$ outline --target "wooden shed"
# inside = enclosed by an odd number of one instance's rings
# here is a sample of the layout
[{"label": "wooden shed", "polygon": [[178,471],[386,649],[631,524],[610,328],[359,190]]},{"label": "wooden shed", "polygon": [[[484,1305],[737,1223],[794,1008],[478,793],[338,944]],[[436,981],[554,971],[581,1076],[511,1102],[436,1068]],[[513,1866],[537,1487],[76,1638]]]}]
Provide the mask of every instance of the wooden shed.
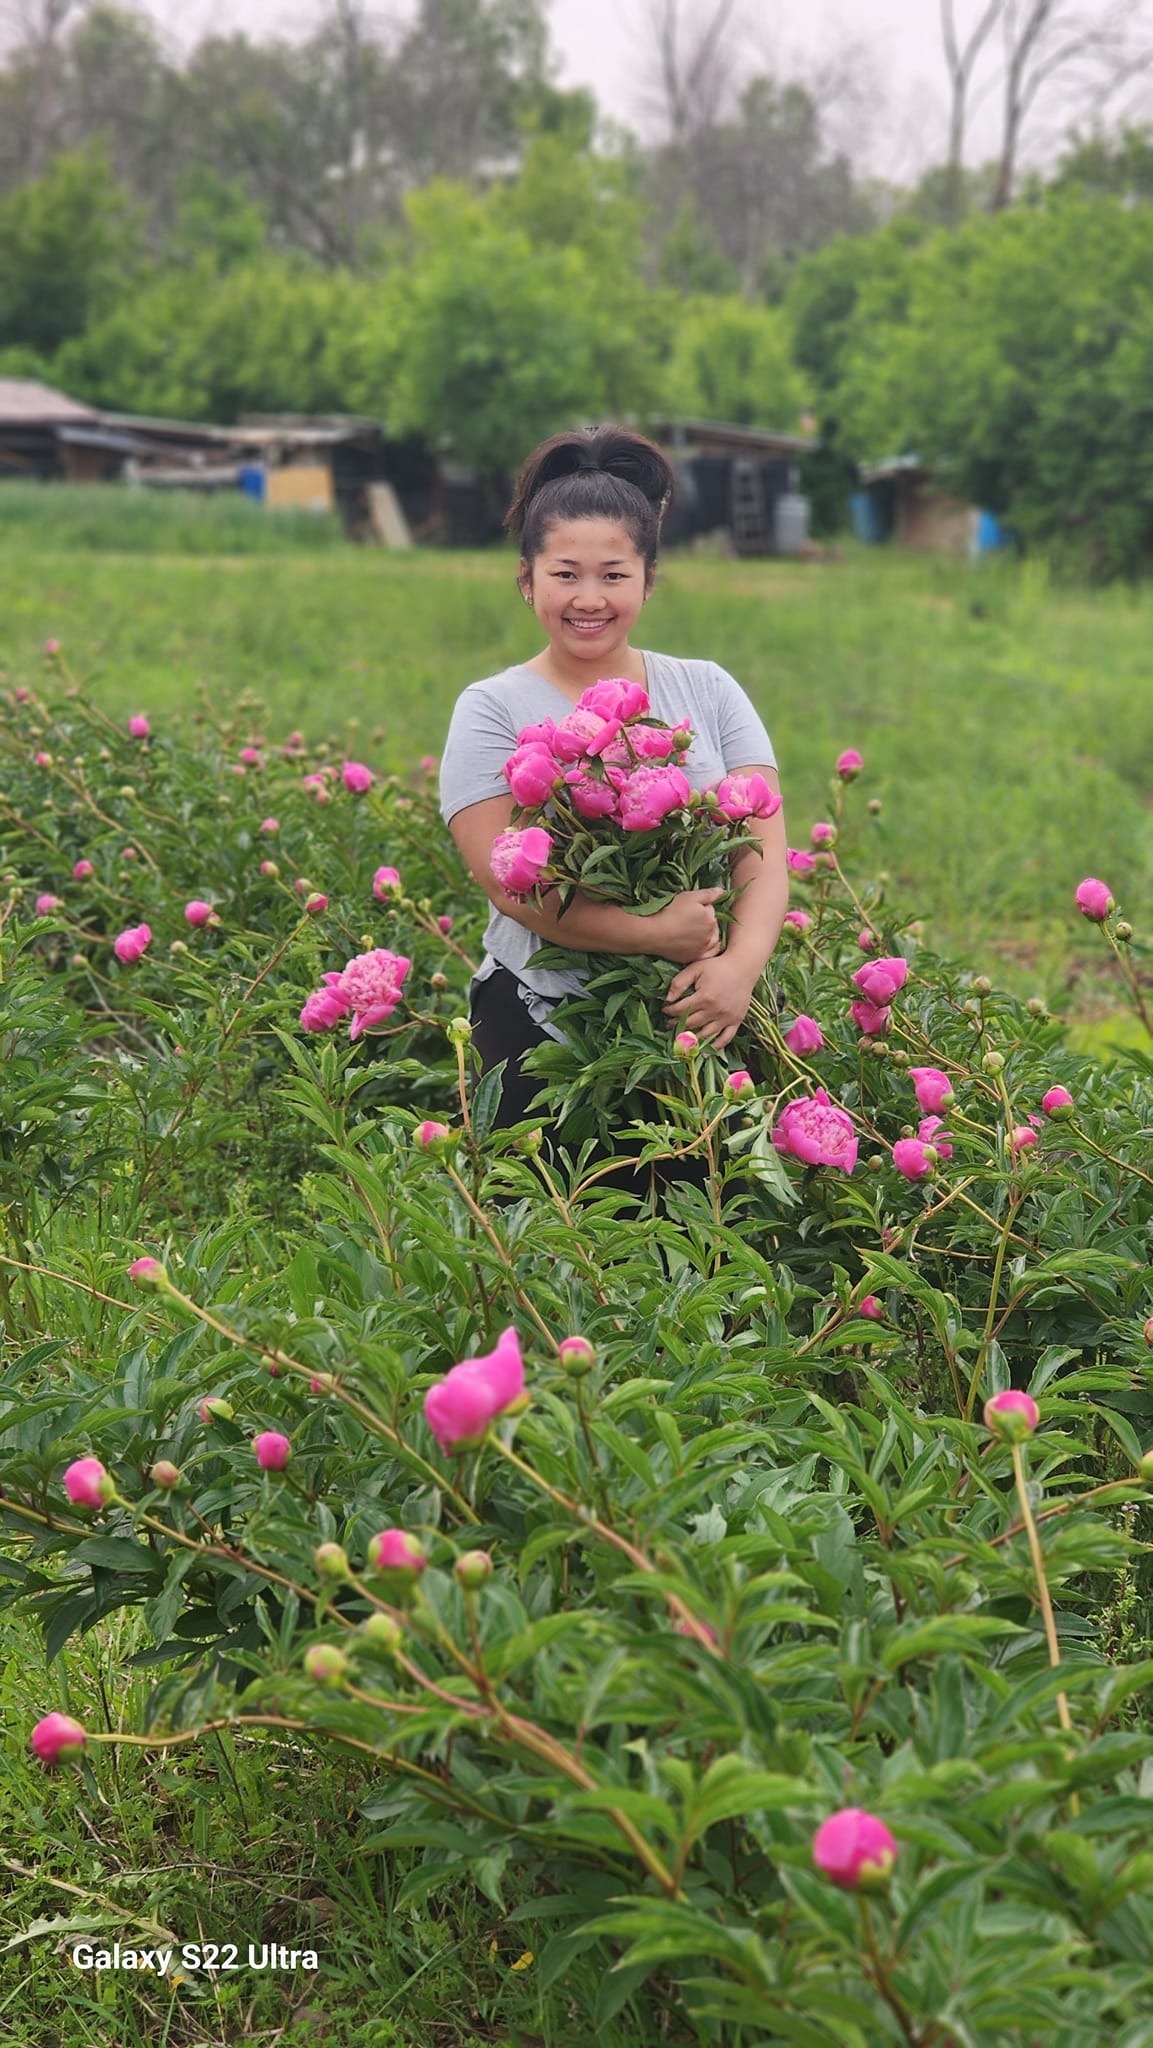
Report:
[{"label": "wooden shed", "polygon": [[119,472],[132,443],[108,428],[100,412],[36,380],[0,377],[0,479],[10,477],[49,481],[101,481]]},{"label": "wooden shed", "polygon": [[808,540],[808,505],[800,490],[800,460],[817,446],[813,438],[770,429],[688,418],[651,418],[637,425],[661,446],[672,462],[677,478],[677,491],[661,531],[664,544],[674,545],[707,535],[722,535],[737,555],[792,555],[802,550]]},{"label": "wooden shed", "polygon": [[965,554],[973,551],[980,514],[978,510],[943,488],[936,481],[930,468],[917,455],[907,455],[864,466],[860,472],[860,488],[853,500],[853,524],[857,537],[876,544],[889,540],[915,549]]}]

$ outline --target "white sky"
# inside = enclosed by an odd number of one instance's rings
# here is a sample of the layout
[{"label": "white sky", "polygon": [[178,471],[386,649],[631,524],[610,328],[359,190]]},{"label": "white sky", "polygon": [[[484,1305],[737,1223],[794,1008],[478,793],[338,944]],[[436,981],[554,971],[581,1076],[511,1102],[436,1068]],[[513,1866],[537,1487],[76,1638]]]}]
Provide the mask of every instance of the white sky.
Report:
[{"label": "white sky", "polygon": [[[740,0],[750,49],[760,54],[759,68],[785,77],[840,60],[858,84],[861,106],[847,133],[856,157],[881,176],[904,180],[944,154],[947,96],[939,26],[939,0]],[[645,119],[646,21],[651,0],[548,0],[554,50],[560,62],[559,83],[592,85],[604,113],[637,128]],[[306,29],[319,10],[318,0],[143,0],[155,17],[185,46],[205,31],[242,28],[255,36],[277,31],[290,37]],[[993,95],[974,111],[967,157],[971,163],[991,154],[997,126]],[[411,11],[412,0],[376,0],[380,18],[402,18]],[[961,32],[977,19],[982,0],[957,0],[957,19]],[[714,0],[682,0],[686,20],[710,10]],[[1049,140],[1058,139],[1062,123],[1049,125]],[[1153,0],[1133,0],[1135,13]]]}]

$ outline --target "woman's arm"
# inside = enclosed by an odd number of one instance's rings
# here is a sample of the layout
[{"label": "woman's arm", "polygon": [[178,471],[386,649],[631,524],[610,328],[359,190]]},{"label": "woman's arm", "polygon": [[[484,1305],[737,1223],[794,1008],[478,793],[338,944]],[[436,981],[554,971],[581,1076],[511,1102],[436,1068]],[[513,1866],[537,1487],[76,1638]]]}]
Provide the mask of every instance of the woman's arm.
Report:
[{"label": "woman's arm", "polygon": [[[665,1007],[673,1027],[692,1030],[718,1052],[727,1046],[743,1022],[757,982],[779,938],[788,901],[788,876],[783,810],[771,818],[746,821],[759,843],[742,848],[732,857],[732,882],[740,891],[723,953],[689,963],[671,982]],[[763,765],[727,771],[736,774],[760,774],[779,793],[777,772]]]}]

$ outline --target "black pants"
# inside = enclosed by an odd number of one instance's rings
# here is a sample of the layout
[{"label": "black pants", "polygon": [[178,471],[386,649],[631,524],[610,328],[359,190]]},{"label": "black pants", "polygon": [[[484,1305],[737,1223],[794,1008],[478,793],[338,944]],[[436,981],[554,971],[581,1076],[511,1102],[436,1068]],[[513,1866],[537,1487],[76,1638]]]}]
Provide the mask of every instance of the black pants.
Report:
[{"label": "black pants", "polygon": [[[550,1035],[534,1022],[518,990],[515,975],[498,966],[489,978],[473,987],[470,1005],[474,1047],[480,1058],[482,1075],[505,1060],[501,1098],[492,1128],[506,1128],[529,1116],[529,1103],[542,1085],[539,1078],[524,1072],[522,1062],[527,1051],[547,1041]],[[598,1177],[596,1187],[613,1187],[647,1200],[652,1189],[673,1184],[695,1186],[704,1191],[708,1186],[708,1167],[703,1157],[676,1161],[658,1161],[637,1169],[619,1167]],[[599,1152],[590,1163],[590,1170],[610,1155]],[[624,1138],[617,1149],[625,1153],[636,1148]]]}]

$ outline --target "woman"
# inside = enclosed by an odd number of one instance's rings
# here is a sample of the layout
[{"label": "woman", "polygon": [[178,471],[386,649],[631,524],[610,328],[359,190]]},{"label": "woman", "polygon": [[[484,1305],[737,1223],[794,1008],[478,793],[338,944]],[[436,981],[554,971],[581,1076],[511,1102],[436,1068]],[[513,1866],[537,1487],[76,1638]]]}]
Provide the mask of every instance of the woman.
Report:
[{"label": "woman", "polygon": [[[554,891],[540,907],[510,899],[490,871],[492,843],[510,824],[514,804],[503,771],[521,728],[574,708],[583,690],[600,678],[627,678],[646,687],[654,716],[671,725],[687,717],[696,737],[680,765],[696,789],[714,785],[726,772],[759,773],[777,790],[775,757],[763,724],[741,687],[717,664],[634,649],[629,637],[654,588],[660,521],[673,491],[673,472],[663,453],[644,437],[614,426],[552,436],[524,463],[505,523],[522,544],[517,585],[547,637],[540,654],[466,687],[455,707],[439,770],[442,814],[465,861],[492,904],[484,960],[471,988],[471,1020],[483,1072],[506,1060],[497,1125],[523,1119],[540,1083],[522,1070],[523,1055],[546,1037],[564,1038],[550,1016],[559,1000],[585,984],[583,953],[649,953],[679,965],[665,1001],[671,1030],[690,1029],[720,1052],[732,1041],[782,927],[788,891],[783,814],[748,822],[760,843],[734,855],[732,880],[740,892],[723,945],[714,907],[721,889],[685,891],[662,911],[646,918],[576,893],[561,921]],[[573,966],[562,971],[536,968],[533,958],[545,941],[572,949]]]}]

